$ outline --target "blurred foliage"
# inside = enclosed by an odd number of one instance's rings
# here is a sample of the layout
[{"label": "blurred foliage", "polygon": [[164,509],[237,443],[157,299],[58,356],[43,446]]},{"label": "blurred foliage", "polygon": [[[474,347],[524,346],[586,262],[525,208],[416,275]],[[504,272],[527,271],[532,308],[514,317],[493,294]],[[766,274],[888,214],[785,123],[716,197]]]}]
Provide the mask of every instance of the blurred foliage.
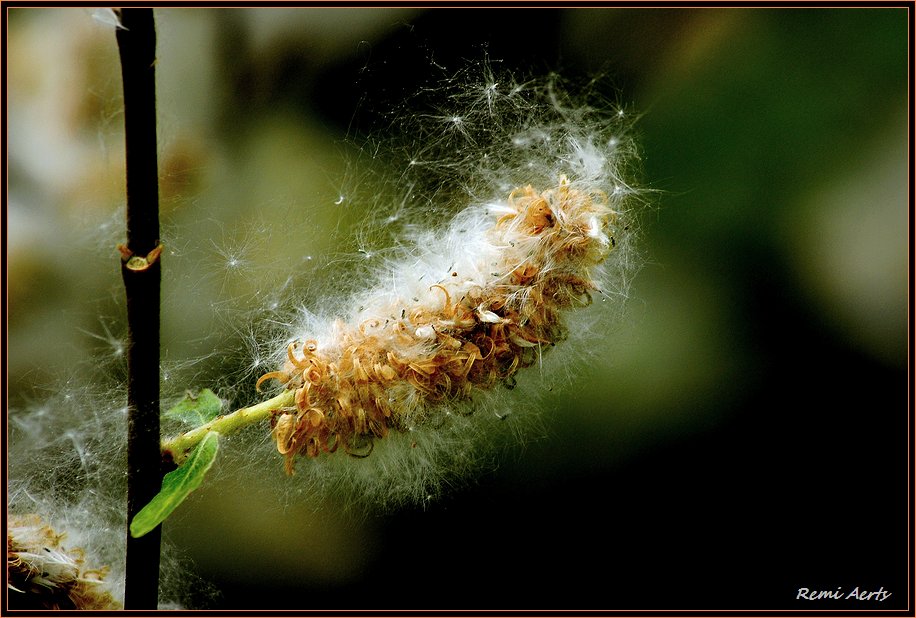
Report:
[{"label": "blurred foliage", "polygon": [[[332,503],[317,511],[283,502],[244,468],[194,495],[165,531],[223,591],[221,607],[331,609],[361,607],[651,608],[793,607],[797,587],[881,586],[894,592],[889,604],[905,603],[908,219],[908,15],[905,9],[322,9],[157,10],[163,223],[174,251],[165,263],[164,369],[208,355],[209,335],[222,328],[196,299],[213,298],[244,313],[252,298],[251,271],[285,282],[290,264],[307,276],[310,258],[334,253],[329,230],[348,229],[356,222],[332,207],[347,173],[336,151],[365,95],[411,89],[432,61],[453,71],[485,52],[508,69],[610,75],[622,101],[639,111],[645,185],[653,190],[639,241],[646,264],[633,286],[628,318],[609,339],[595,334],[595,360],[570,390],[548,395],[544,437],[506,455],[492,474],[429,509],[358,518]],[[12,9],[9,14],[9,374],[12,403],[27,401],[80,358],[107,359],[100,371],[120,375],[120,301],[114,244],[120,240],[118,210],[122,197],[118,77],[113,34],[78,9]],[[306,216],[311,226],[305,237],[284,235],[283,221]]]}]

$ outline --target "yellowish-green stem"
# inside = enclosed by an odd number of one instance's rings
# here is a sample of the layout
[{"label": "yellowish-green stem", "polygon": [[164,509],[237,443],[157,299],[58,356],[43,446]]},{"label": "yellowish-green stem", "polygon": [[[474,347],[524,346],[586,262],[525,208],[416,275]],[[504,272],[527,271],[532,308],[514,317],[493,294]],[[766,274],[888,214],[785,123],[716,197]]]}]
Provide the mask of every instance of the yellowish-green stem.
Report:
[{"label": "yellowish-green stem", "polygon": [[286,390],[275,397],[252,406],[240,409],[227,415],[221,415],[207,423],[191,430],[162,442],[161,450],[164,455],[170,455],[173,462],[178,465],[182,464],[190,452],[211,430],[224,435],[233,432],[245,426],[267,419],[273,410],[294,405],[295,390]]}]

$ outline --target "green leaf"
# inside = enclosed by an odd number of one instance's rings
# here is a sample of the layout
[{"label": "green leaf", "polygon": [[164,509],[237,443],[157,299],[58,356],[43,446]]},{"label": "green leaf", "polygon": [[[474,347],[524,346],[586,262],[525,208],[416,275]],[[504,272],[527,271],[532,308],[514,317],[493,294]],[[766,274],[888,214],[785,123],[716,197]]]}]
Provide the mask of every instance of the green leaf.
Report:
[{"label": "green leaf", "polygon": [[209,389],[204,389],[196,396],[188,392],[184,399],[164,413],[164,417],[177,420],[193,426],[200,426],[210,421],[218,416],[222,410],[223,402]]},{"label": "green leaf", "polygon": [[130,525],[130,535],[135,538],[143,536],[152,530],[167,518],[184,500],[192,491],[199,487],[215,459],[218,449],[219,433],[211,431],[200,442],[182,466],[164,476],[161,490],[134,518]]}]

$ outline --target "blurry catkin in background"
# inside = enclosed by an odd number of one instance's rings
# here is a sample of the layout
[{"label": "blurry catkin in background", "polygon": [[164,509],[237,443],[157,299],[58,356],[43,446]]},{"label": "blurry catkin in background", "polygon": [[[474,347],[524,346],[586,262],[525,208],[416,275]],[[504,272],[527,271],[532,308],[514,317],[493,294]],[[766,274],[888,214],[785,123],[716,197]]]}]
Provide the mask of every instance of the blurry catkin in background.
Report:
[{"label": "blurry catkin in background", "polygon": [[8,521],[7,537],[8,541],[7,598],[12,609],[51,610],[121,610],[121,605],[113,596],[105,579],[108,573],[107,567],[93,567],[85,563],[84,550],[62,545],[66,535],[53,530],[36,515],[28,516],[11,515]]}]

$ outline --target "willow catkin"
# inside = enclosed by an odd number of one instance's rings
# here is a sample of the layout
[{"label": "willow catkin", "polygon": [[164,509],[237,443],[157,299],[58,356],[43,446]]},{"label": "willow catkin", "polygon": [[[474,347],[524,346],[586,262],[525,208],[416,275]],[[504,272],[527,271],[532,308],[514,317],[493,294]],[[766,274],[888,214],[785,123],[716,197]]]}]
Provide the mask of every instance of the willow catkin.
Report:
[{"label": "willow catkin", "polygon": [[[484,464],[506,429],[519,434],[523,424],[537,423],[540,383],[521,374],[534,364],[547,385],[561,373],[576,374],[581,359],[604,346],[589,326],[618,311],[634,269],[633,237],[640,191],[633,188],[633,170],[639,165],[629,115],[597,93],[598,81],[572,89],[556,75],[519,81],[509,74],[496,74],[485,61],[382,110],[383,142],[368,141],[358,149],[359,163],[373,166],[354,175],[357,185],[342,187],[333,207],[362,210],[370,221],[359,230],[352,262],[335,258],[333,271],[305,274],[306,286],[283,303],[288,322],[275,311],[262,320],[265,335],[251,338],[259,359],[273,357],[272,369],[261,375],[256,387],[283,389],[269,413],[273,440],[291,474],[298,459],[311,459],[303,475],[305,484],[324,493],[383,506],[416,501],[425,503]],[[566,339],[572,339],[562,354],[550,350]],[[365,459],[360,463],[344,461],[341,453]],[[349,237],[341,238],[340,248],[345,256]]]},{"label": "willow catkin", "polygon": [[82,548],[67,548],[63,544],[65,535],[55,531],[36,515],[10,515],[7,532],[7,587],[10,607],[16,609],[49,610],[112,610],[121,609],[121,605],[113,597],[106,584],[107,568],[88,568]]},{"label": "willow catkin", "polygon": [[273,418],[273,435],[290,473],[297,454],[312,457],[341,448],[352,455],[368,455],[374,440],[385,437],[389,431],[405,431],[428,421],[440,404],[469,398],[476,389],[491,389],[500,384],[511,384],[518,371],[533,364],[541,353],[565,338],[563,311],[588,304],[598,287],[593,271],[615,247],[621,224],[606,192],[588,183],[575,183],[561,174],[553,187],[537,188],[530,185],[513,189],[504,200],[472,206],[461,212],[427,250],[394,270],[395,285],[389,289],[380,288],[367,295],[351,323],[335,320],[326,339],[301,339],[289,344],[283,368],[263,375],[257,385],[274,378],[295,391],[295,407],[277,410]]}]

